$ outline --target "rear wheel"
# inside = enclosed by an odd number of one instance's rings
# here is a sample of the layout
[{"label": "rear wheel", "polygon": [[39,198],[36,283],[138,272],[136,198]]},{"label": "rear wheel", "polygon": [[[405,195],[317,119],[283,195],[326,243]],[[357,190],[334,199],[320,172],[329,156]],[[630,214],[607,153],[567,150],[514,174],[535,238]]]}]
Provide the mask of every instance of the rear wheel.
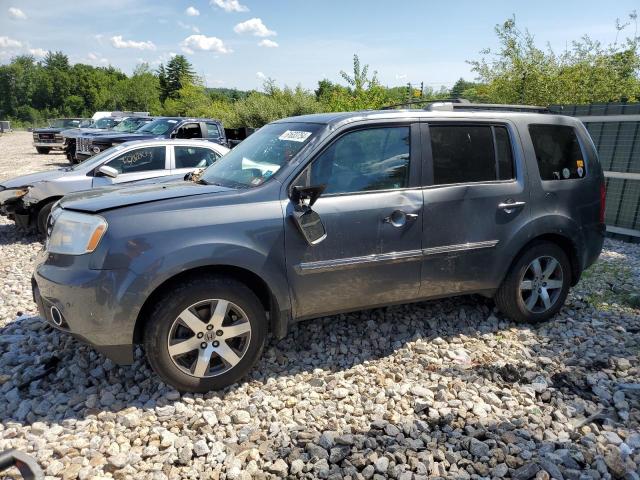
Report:
[{"label": "rear wheel", "polygon": [[45,204],[39,211],[37,217],[36,225],[38,232],[42,235],[46,235],[47,227],[47,223],[48,217],[51,211],[53,206],[57,201],[52,201]]},{"label": "rear wheel", "polygon": [[47,147],[36,147],[37,152],[40,154],[47,154],[49,153],[51,149]]},{"label": "rear wheel", "polygon": [[267,333],[267,321],[263,306],[253,292],[243,284],[231,278],[210,276],[194,278],[176,286],[158,302],[151,315],[144,332],[144,345],[148,360],[155,372],[167,383],[181,391],[200,392],[223,388],[238,381],[250,370],[262,353]]},{"label": "rear wheel", "polygon": [[544,321],[550,318],[558,312],[564,304],[571,284],[571,270],[568,258],[564,251],[556,244],[549,242],[540,242],[525,251],[516,261],[504,280],[495,298],[498,308],[514,321],[521,322],[535,323]]}]

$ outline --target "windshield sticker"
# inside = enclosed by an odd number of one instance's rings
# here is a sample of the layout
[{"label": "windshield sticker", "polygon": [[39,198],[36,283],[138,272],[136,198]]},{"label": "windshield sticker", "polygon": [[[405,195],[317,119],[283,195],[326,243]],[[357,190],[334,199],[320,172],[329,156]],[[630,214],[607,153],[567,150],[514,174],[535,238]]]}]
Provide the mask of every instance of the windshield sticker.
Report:
[{"label": "windshield sticker", "polygon": [[303,142],[310,136],[312,132],[300,131],[295,131],[287,130],[277,138],[280,140],[288,141]]},{"label": "windshield sticker", "polygon": [[562,174],[564,179],[568,179],[570,176],[570,170],[568,168],[564,168],[562,171]]}]

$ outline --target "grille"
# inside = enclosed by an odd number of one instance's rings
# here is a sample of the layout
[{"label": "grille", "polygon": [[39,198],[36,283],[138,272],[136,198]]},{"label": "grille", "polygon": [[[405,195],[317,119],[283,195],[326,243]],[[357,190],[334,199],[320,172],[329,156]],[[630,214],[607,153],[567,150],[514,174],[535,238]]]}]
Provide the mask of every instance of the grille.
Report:
[{"label": "grille", "polygon": [[79,137],[76,142],[76,150],[79,152],[87,154],[91,154],[91,141],[89,138]]}]

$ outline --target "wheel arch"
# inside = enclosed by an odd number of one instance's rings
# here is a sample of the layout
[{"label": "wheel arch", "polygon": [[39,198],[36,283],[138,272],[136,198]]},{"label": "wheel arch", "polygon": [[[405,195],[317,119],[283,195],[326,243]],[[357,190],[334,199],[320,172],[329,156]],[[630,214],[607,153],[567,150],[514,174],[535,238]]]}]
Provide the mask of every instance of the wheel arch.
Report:
[{"label": "wheel arch", "polygon": [[146,299],[137,316],[134,327],[133,343],[142,343],[144,328],[155,303],[160,298],[175,285],[193,277],[213,275],[230,277],[244,284],[257,296],[268,315],[270,331],[280,338],[286,334],[287,324],[287,319],[282,317],[277,299],[266,281],[257,274],[246,268],[228,265],[208,265],[191,268],[178,273],[168,278],[158,285]]},{"label": "wheel arch", "polygon": [[520,248],[512,258],[508,268],[503,277],[506,276],[523,253],[529,249],[535,244],[543,242],[549,242],[558,245],[565,253],[569,260],[571,268],[571,286],[575,286],[579,281],[581,274],[581,268],[578,253],[578,248],[575,242],[569,236],[554,232],[540,234],[532,238],[524,245]]}]

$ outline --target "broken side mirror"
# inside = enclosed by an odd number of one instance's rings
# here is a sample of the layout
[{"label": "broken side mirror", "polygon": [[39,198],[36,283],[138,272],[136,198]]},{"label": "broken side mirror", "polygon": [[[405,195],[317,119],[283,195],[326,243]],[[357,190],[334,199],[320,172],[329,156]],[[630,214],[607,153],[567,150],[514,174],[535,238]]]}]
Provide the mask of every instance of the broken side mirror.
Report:
[{"label": "broken side mirror", "polygon": [[290,197],[294,205],[294,209],[292,217],[299,230],[309,245],[315,245],[323,241],[326,237],[326,231],[323,223],[318,213],[312,210],[311,207],[323,192],[327,185],[319,185],[321,186],[309,187],[293,186]]}]

